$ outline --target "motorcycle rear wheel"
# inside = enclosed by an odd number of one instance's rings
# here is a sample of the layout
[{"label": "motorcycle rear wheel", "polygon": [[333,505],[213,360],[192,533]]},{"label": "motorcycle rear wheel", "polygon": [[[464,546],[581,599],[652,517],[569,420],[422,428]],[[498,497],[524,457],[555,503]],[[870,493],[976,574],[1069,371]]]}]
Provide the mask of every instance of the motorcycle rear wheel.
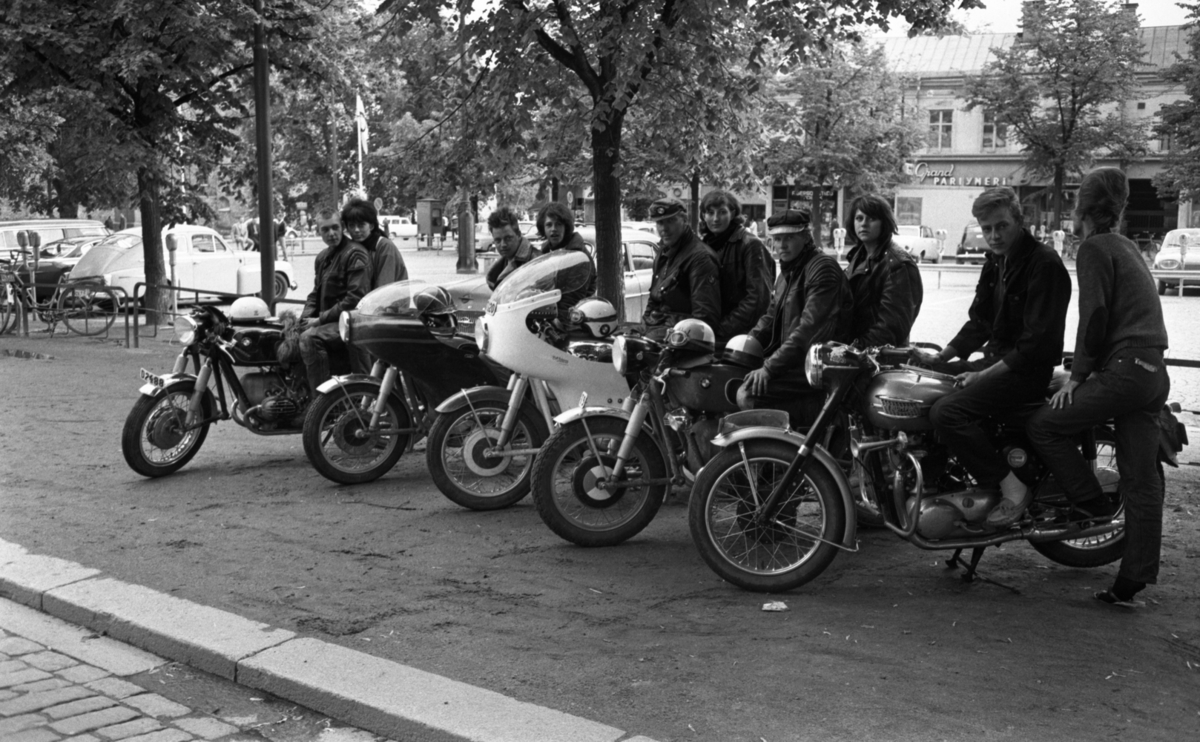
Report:
[{"label": "motorcycle rear wheel", "polygon": [[848,516],[836,482],[826,469],[815,465],[793,488],[771,524],[760,526],[753,519],[758,503],[766,499],[797,454],[796,447],[778,441],[756,440],[745,443],[745,462],[739,447],[727,448],[706,465],[697,479],[689,507],[689,527],[694,543],[708,566],[725,580],[745,590],[757,592],[783,592],[800,586],[820,576],[838,553],[833,543],[840,542]]},{"label": "motorcycle rear wheel", "polygon": [[[465,508],[482,511],[502,509],[514,504],[529,494],[534,458],[533,454],[505,457],[485,457],[482,452],[485,448],[493,446],[500,435],[500,427],[508,407],[502,402],[485,401],[438,416],[430,429],[426,451],[427,463],[431,477],[438,488],[449,500]],[[541,428],[528,410],[523,409],[518,413],[508,449],[527,449],[540,447],[545,440]]]},{"label": "motorcycle rear wheel", "polygon": [[[1125,532],[1123,528],[1109,533],[1084,539],[1075,539],[1051,542],[1030,542],[1034,549],[1052,561],[1066,566],[1078,568],[1094,568],[1117,562],[1122,558],[1125,546]],[[1119,483],[1119,472],[1117,468],[1115,438],[1108,430],[1096,430],[1097,475],[1104,473],[1115,474]],[[1124,503],[1122,499],[1114,519],[1122,519],[1124,515]]]},{"label": "motorcycle rear wheel", "polygon": [[[187,431],[183,430],[187,410],[194,387],[193,382],[174,387],[163,395],[153,397],[142,395],[135,403],[124,424],[121,441],[124,458],[131,469],[144,476],[152,478],[168,475],[183,467],[197,454],[206,437],[211,423]],[[202,398],[201,414],[205,420],[213,417],[213,398],[207,391]]]},{"label": "motorcycle rear wheel", "polygon": [[[302,434],[305,453],[318,472],[332,481],[342,484],[357,484],[374,481],[391,470],[408,446],[410,435],[405,433],[366,432],[380,388],[375,384],[353,383],[338,387],[313,399],[306,414]],[[390,395],[378,425],[382,431],[411,428],[410,416],[407,407]]]},{"label": "motorcycle rear wheel", "polygon": [[[611,491],[601,490],[596,486],[606,470],[610,472],[625,431],[626,421],[616,417],[592,417],[586,423],[603,461],[603,468],[595,459],[582,421],[577,420],[562,426],[546,440],[534,462],[532,481],[533,499],[540,517],[555,534],[577,545],[588,547],[617,545],[639,533],[651,522],[662,503],[668,490],[667,484],[635,485]],[[627,480],[661,479],[667,477],[667,466],[657,446],[647,433],[642,432],[636,440],[623,476]]]}]

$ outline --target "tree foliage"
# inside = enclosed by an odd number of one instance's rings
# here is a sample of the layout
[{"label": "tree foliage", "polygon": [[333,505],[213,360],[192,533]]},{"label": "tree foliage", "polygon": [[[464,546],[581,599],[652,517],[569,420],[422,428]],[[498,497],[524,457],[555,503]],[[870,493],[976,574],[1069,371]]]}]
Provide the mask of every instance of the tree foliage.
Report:
[{"label": "tree foliage", "polygon": [[1154,133],[1172,142],[1172,146],[1167,154],[1164,171],[1155,176],[1154,182],[1161,196],[1196,199],[1200,193],[1200,2],[1193,1],[1181,4],[1188,10],[1188,56],[1179,60],[1165,71],[1164,76],[1170,81],[1183,86],[1186,97],[1165,105],[1159,110],[1160,119]]},{"label": "tree foliage", "polygon": [[1056,214],[1062,215],[1062,189],[1067,175],[1081,175],[1101,153],[1115,153],[1126,160],[1145,150],[1145,127],[1124,117],[1121,106],[1134,89],[1143,53],[1135,22],[1131,24],[1111,0],[1066,0],[1041,4],[1036,26],[1027,30],[1010,49],[992,49],[993,59],[979,76],[968,82],[968,105],[992,111],[1024,149],[1026,169],[1036,176],[1053,178]]}]

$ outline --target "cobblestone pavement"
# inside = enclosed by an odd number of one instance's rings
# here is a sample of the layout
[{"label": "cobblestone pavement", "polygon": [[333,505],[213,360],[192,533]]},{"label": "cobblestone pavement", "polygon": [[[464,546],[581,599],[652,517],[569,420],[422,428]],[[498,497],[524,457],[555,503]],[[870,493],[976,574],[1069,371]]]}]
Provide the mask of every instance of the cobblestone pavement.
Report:
[{"label": "cobblestone pavement", "polygon": [[[21,624],[41,623],[47,631],[26,632],[47,636],[72,637],[60,643],[70,646],[102,645],[88,648],[97,658],[92,665],[55,649],[56,642],[31,640],[12,631],[8,620],[0,630],[0,739],[4,742],[142,742],[386,742],[379,737],[353,728],[333,728],[330,719],[210,676],[199,678],[200,673],[106,638],[100,637],[32,610],[2,600],[5,619],[17,615]],[[218,709],[221,716],[203,711],[200,707]],[[245,705],[259,707],[247,713]]]}]

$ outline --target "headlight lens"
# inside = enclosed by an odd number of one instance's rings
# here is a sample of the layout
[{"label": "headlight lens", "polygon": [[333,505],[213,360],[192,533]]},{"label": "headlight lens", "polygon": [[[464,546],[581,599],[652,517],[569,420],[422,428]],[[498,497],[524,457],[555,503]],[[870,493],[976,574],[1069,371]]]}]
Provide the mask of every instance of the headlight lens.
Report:
[{"label": "headlight lens", "polygon": [[1163,259],[1157,263],[1157,269],[1174,270],[1180,268],[1180,262],[1174,259]]},{"label": "headlight lens", "polygon": [[344,343],[350,343],[350,312],[342,312],[339,317],[338,327],[339,335]]},{"label": "headlight lens", "polygon": [[814,388],[819,388],[822,386],[825,364],[821,357],[822,345],[813,345],[809,350],[805,362],[805,372],[808,383]]},{"label": "headlight lens", "polygon": [[174,321],[173,325],[175,341],[184,346],[192,344],[196,338],[196,331],[198,327],[198,323],[190,316],[177,316]]},{"label": "headlight lens", "polygon": [[617,372],[622,375],[626,374],[628,366],[628,359],[625,336],[618,336],[614,341],[612,348],[612,362]]}]

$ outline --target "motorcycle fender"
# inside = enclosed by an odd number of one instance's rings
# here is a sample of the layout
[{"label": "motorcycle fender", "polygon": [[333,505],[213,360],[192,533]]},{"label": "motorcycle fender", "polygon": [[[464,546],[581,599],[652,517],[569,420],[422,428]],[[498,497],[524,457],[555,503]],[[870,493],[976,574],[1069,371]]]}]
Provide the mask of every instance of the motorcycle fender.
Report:
[{"label": "motorcycle fender", "polygon": [[181,385],[188,382],[195,382],[197,378],[194,374],[181,373],[179,374],[165,374],[160,377],[165,381],[162,386],[147,382],[138,389],[140,394],[150,397],[156,397],[161,396]]},{"label": "motorcycle fender", "polygon": [[330,378],[318,386],[317,392],[321,394],[326,394],[344,385],[363,382],[372,384],[378,387],[381,383],[380,380],[367,374],[349,374]]},{"label": "motorcycle fender", "polygon": [[615,408],[595,406],[591,406],[583,408],[575,408],[565,411],[554,417],[555,426],[559,427],[583,418],[599,416],[614,417],[628,421],[631,417],[631,413]]},{"label": "motorcycle fender", "polygon": [[449,397],[436,407],[436,413],[443,414],[453,412],[468,406],[483,402],[498,402],[507,405],[511,398],[511,391],[503,387],[487,385],[488,386],[479,386],[457,392]]},{"label": "motorcycle fender", "polygon": [[[813,456],[830,474],[838,485],[839,491],[847,514],[846,525],[842,539],[842,545],[851,549],[855,548],[856,530],[855,509],[847,477],[835,460],[822,446],[816,445],[813,451]],[[725,448],[748,440],[765,438],[780,441],[799,448],[805,441],[805,437],[801,434],[773,427],[756,426],[737,429],[729,434],[717,436],[712,442],[716,445]]]}]

